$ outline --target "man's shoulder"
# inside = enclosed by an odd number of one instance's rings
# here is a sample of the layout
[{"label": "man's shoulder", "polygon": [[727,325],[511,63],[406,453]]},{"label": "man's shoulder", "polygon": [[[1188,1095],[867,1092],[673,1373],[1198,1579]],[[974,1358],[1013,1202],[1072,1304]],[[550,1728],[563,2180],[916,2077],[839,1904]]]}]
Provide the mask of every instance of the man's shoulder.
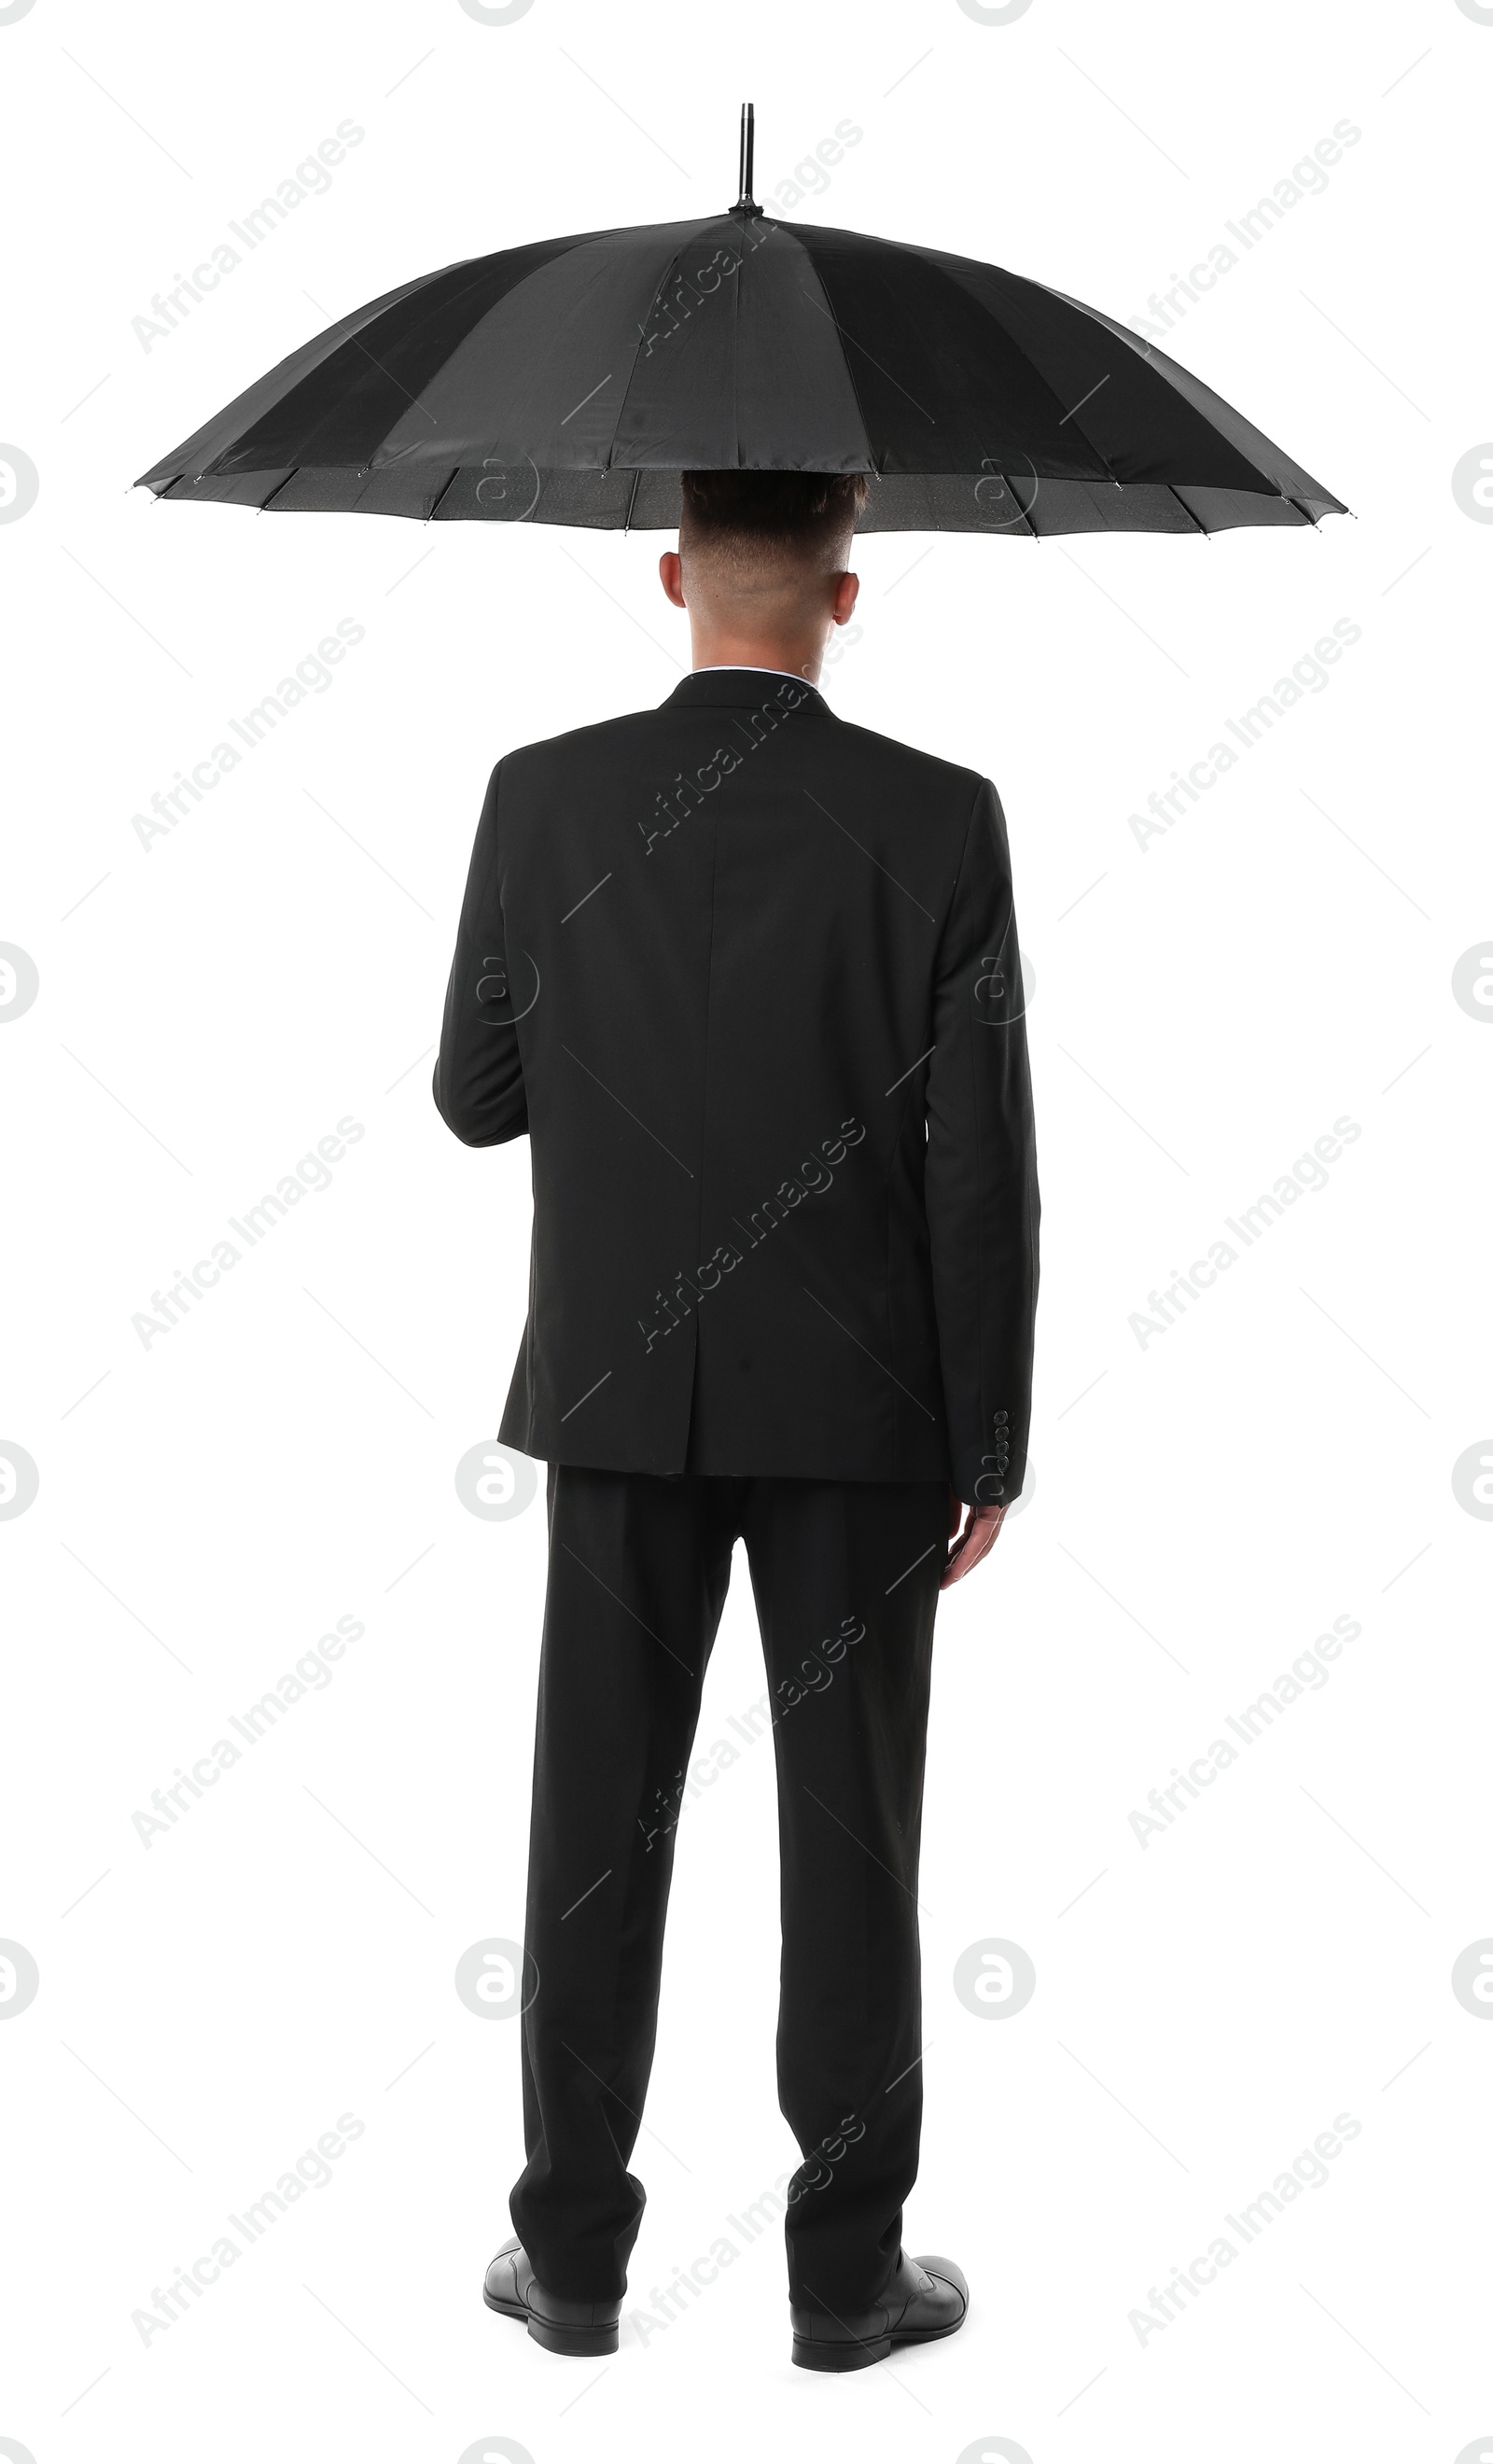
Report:
[{"label": "man's shoulder", "polygon": [[915,779],[920,786],[968,808],[986,781],[983,774],[903,740],[844,719],[837,727],[835,741],[846,759],[858,760],[897,781]]},{"label": "man's shoulder", "polygon": [[622,737],[645,735],[661,715],[657,707],[623,714],[512,748],[497,765],[514,783],[541,775],[545,770],[585,760],[614,749]]}]

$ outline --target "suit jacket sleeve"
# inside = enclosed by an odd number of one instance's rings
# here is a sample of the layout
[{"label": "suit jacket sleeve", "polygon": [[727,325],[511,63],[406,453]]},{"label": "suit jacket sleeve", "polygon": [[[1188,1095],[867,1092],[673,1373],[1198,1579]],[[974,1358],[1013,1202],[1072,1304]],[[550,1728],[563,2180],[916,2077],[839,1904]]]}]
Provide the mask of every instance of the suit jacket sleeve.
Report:
[{"label": "suit jacket sleeve", "polygon": [[432,1092],[440,1114],[457,1136],[472,1146],[494,1146],[528,1133],[528,1114],[516,1019],[521,1012],[509,969],[500,890],[499,800],[502,763],[492,774],[476,834],[447,995]]},{"label": "suit jacket sleeve", "polygon": [[1026,1462],[1038,1265],[1039,1193],[1021,967],[1005,825],[994,785],[980,782],[935,967],[933,1055],[928,1077],[925,1189],[939,1349],[955,1488],[966,1504],[1009,1504],[1021,1493]]}]

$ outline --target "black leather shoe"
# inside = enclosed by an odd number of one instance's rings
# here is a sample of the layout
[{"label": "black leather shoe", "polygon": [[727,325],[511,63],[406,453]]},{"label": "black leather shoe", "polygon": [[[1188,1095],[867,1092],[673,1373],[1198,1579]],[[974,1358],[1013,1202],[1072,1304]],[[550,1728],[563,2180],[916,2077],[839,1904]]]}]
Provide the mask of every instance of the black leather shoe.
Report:
[{"label": "black leather shoe", "polygon": [[520,2242],[516,2237],[504,2245],[487,2267],[483,2298],[490,2309],[527,2323],[529,2335],[547,2350],[565,2355],[595,2356],[618,2351],[621,2299],[590,2302],[569,2300],[552,2294],[539,2284]]},{"label": "black leather shoe", "polygon": [[820,2371],[845,2371],[864,2367],[888,2357],[894,2346],[944,2338],[962,2325],[968,2310],[968,2285],[962,2271],[953,2262],[934,2255],[913,2259],[904,2249],[899,2255],[898,2269],[881,2301],[868,2310],[839,2315],[826,2308],[792,2305],[793,2363]]}]

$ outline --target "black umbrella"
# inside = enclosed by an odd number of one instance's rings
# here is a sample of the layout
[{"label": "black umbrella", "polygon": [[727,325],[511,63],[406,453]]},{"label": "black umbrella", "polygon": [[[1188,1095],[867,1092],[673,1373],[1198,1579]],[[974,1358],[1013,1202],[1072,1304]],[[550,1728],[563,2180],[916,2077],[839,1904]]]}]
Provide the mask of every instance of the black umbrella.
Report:
[{"label": "black umbrella", "polygon": [[384,294],[280,363],[140,480],[165,500],[220,500],[274,511],[334,511],[648,529],[678,525],[681,469],[812,470],[873,474],[861,530],[1210,532],[1241,525],[1303,525],[1345,507],[1219,397],[1132,332],[1068,297],[1001,269],[923,247],[773,220],[751,198],[753,113],[743,111],[741,198],[717,217],[556,238],[460,262]]}]

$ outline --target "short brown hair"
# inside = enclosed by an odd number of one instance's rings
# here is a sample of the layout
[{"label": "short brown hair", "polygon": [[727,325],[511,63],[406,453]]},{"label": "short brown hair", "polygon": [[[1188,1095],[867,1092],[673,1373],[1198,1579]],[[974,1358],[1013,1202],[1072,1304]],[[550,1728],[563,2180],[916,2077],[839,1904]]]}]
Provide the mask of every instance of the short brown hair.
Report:
[{"label": "short brown hair", "polygon": [[807,562],[825,563],[852,530],[868,493],[866,474],[737,469],[719,471],[688,470],[681,473],[681,547],[724,548],[736,558],[754,559],[759,551],[785,550]]}]

